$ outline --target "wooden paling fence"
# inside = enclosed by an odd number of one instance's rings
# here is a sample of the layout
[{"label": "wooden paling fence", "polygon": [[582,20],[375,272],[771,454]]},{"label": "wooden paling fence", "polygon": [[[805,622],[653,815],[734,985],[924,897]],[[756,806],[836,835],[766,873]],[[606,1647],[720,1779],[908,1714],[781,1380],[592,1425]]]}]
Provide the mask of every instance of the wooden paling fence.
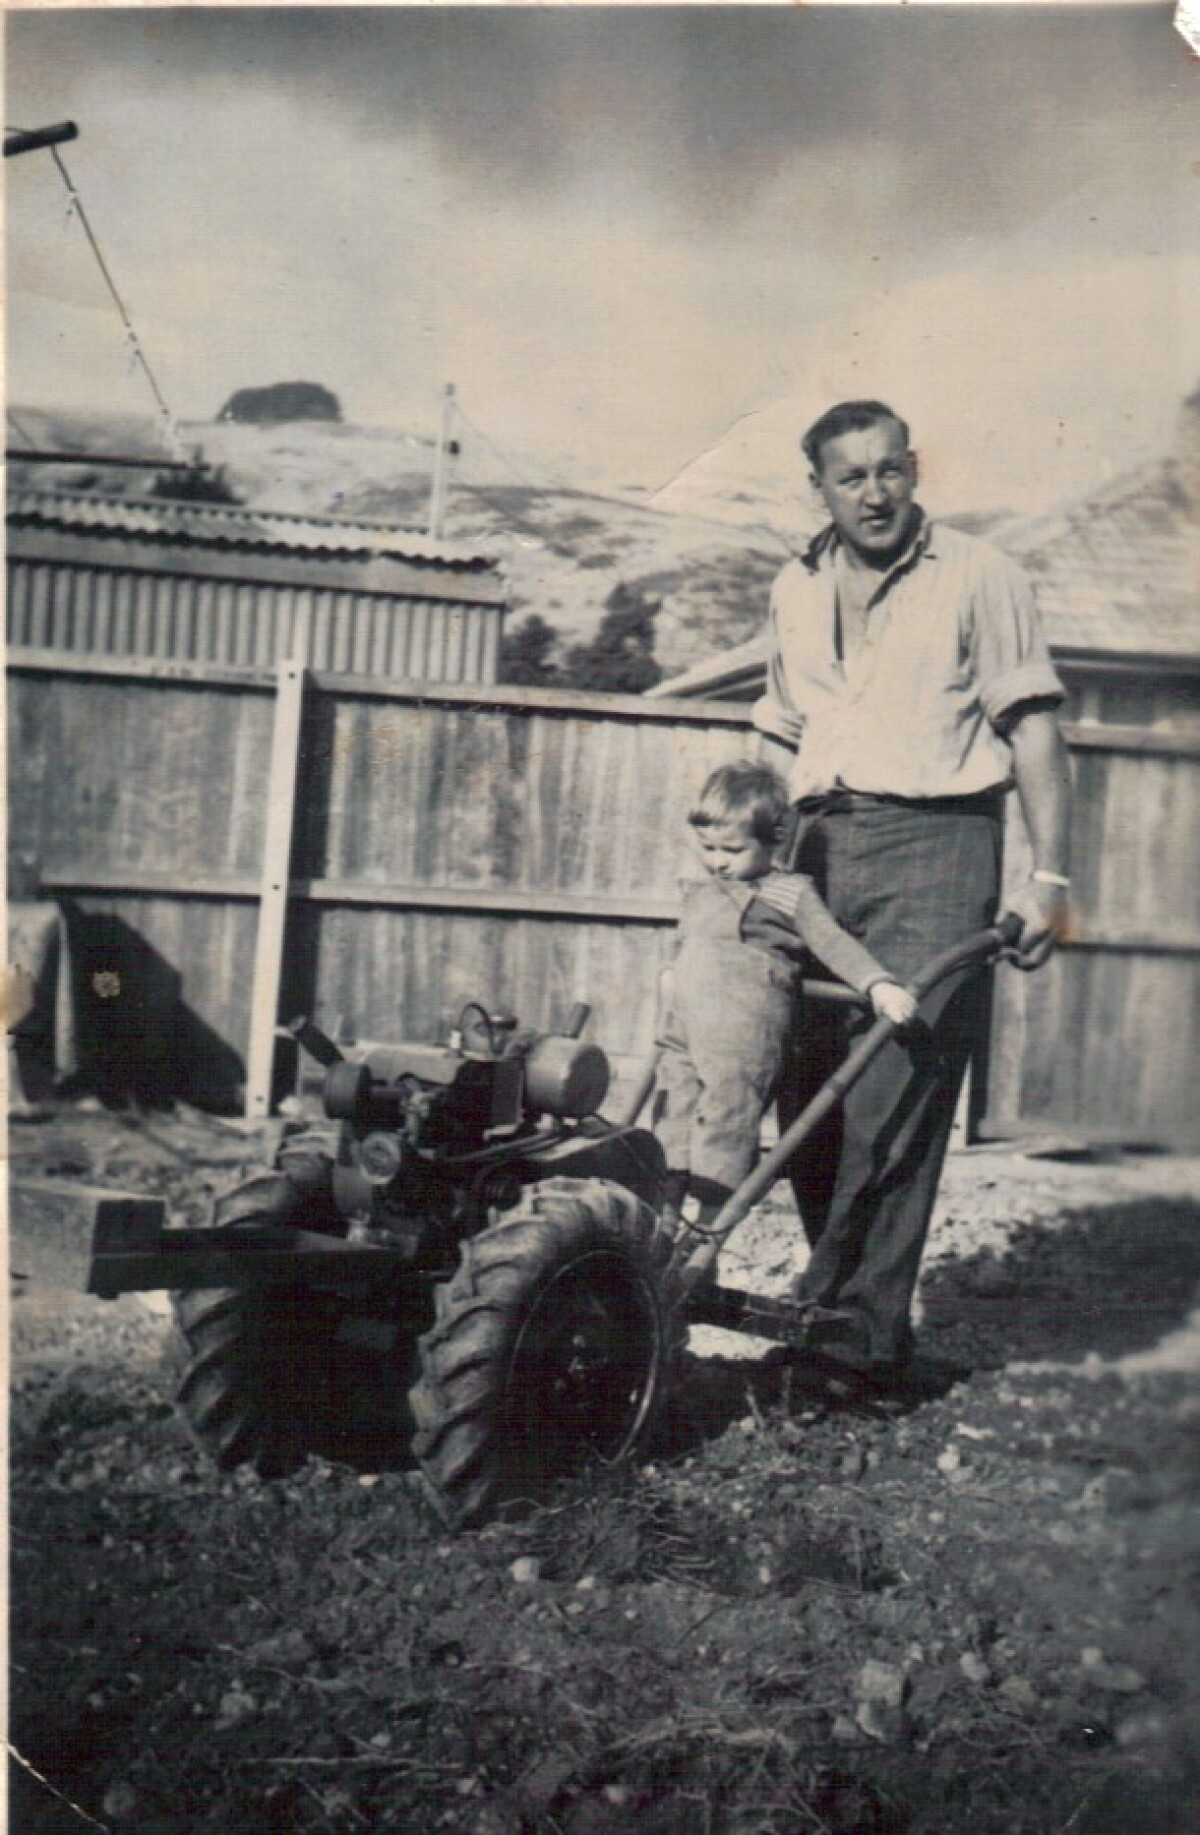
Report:
[{"label": "wooden paling fence", "polygon": [[[1067,729],[1073,768],[1072,880],[1073,939],[1033,977],[1004,970],[997,976],[983,1126],[998,1133],[1057,1124],[1093,1139],[1195,1146],[1200,1140],[1200,935],[1196,893],[1200,880],[1200,732],[1082,723]],[[1027,873],[1030,862],[1019,817],[1009,822],[1005,869],[1011,882]]]},{"label": "wooden paling fence", "polygon": [[[14,650],[9,657],[9,846],[20,885],[65,901],[90,947],[87,986],[104,985],[104,949],[132,941],[172,975],[187,1023],[165,1074],[193,1080],[205,1044],[244,1086],[248,1113],[263,1115],[281,1084],[276,1023],[302,1011],[372,1038],[439,1038],[469,998],[551,1027],[580,999],[594,1008],[590,1033],[615,1054],[644,1054],[652,1046],[659,974],[669,954],[688,805],[714,764],[765,749],[737,704],[381,680],[339,675]],[[1166,1140],[1190,1133],[1197,1075],[1200,944],[1192,915],[1200,793],[1200,741],[1186,735],[1081,726],[1070,731],[1077,778],[1078,941],[1037,978],[1001,971],[985,1102],[976,1089],[976,1117],[1005,1128],[1033,1121]],[[116,1022],[119,995],[102,1012]]]},{"label": "wooden paling fence", "polygon": [[684,817],[699,783],[714,764],[758,748],[742,710],[701,703],[652,703],[633,697],[390,682],[283,667],[274,671],[10,652],[10,848],[38,889],[125,925],[182,976],[182,999],[207,1029],[245,1058],[247,1111],[265,1113],[271,1096],[276,1019],[303,1011],[373,1037],[440,1037],[469,998],[542,1026],[560,1023],[577,999],[593,1005],[592,1034],[618,1055],[646,1052],[652,1043],[658,982],[676,912]]}]

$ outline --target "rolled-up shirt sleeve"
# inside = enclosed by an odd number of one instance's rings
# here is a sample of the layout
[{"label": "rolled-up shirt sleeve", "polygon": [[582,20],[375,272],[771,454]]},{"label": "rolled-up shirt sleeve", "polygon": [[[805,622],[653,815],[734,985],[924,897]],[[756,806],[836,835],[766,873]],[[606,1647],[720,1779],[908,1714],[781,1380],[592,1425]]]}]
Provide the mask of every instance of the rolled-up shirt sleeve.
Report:
[{"label": "rolled-up shirt sleeve", "polygon": [[991,726],[1002,730],[1021,706],[1032,701],[1058,703],[1064,699],[1064,689],[1051,661],[1033,588],[1027,574],[1006,557],[992,551],[980,572],[971,598],[969,640],[980,704]]}]

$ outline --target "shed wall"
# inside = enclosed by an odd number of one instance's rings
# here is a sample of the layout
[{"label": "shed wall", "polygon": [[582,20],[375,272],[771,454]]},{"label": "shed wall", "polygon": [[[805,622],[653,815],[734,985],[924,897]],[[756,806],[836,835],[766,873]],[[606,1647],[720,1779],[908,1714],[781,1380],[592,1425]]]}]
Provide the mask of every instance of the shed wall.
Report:
[{"label": "shed wall", "polygon": [[10,554],[7,568],[9,644],[84,654],[137,656],[266,667],[293,655],[313,668],[405,678],[485,683],[496,680],[504,607],[497,602],[474,602],[468,586],[456,602],[452,575],[438,579],[436,593],[385,594],[351,589],[344,582],[354,571],[343,562],[336,565],[336,584],[321,581],[334,570],[315,559],[308,568],[309,583],[258,578],[264,563],[243,562],[248,577],[239,578],[226,556],[220,574],[207,575],[202,559],[194,559],[192,573],[175,566],[159,572],[148,561],[131,568],[103,558],[90,561]]}]

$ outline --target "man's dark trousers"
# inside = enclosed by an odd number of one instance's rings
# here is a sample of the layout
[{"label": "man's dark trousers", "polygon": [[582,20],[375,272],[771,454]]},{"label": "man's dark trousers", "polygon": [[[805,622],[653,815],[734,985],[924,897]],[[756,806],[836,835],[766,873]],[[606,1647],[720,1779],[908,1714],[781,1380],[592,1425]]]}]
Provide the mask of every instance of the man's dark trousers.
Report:
[{"label": "man's dark trousers", "polygon": [[[921,1024],[885,1047],[844,1101],[840,1115],[798,1152],[789,1170],[813,1255],[798,1286],[798,1297],[852,1313],[846,1326],[825,1325],[819,1349],[848,1365],[882,1373],[905,1361],[911,1348],[910,1306],[963,1077],[986,1005],[983,977],[977,972],[953,976],[923,1002]],[[999,888],[1002,796],[920,801],[833,795],[827,809],[801,822],[795,867],[812,875],[838,921],[902,981],[909,981],[931,958],[994,920]],[[794,1117],[848,1048],[845,1010],[809,1007],[796,1031],[801,1045],[778,1098],[781,1129]],[[849,1022],[852,1035],[866,1029],[870,1017],[857,1015]]]}]

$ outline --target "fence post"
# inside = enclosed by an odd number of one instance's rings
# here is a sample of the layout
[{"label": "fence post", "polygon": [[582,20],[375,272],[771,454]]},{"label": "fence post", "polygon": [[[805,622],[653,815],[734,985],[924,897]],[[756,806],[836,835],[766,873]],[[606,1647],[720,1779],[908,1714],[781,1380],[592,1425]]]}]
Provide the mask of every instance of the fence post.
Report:
[{"label": "fence post", "polygon": [[269,1116],[296,802],[305,671],[302,660],[292,659],[279,663],[269,772],[259,908],[252,985],[245,1107],[247,1118],[262,1119]]}]

